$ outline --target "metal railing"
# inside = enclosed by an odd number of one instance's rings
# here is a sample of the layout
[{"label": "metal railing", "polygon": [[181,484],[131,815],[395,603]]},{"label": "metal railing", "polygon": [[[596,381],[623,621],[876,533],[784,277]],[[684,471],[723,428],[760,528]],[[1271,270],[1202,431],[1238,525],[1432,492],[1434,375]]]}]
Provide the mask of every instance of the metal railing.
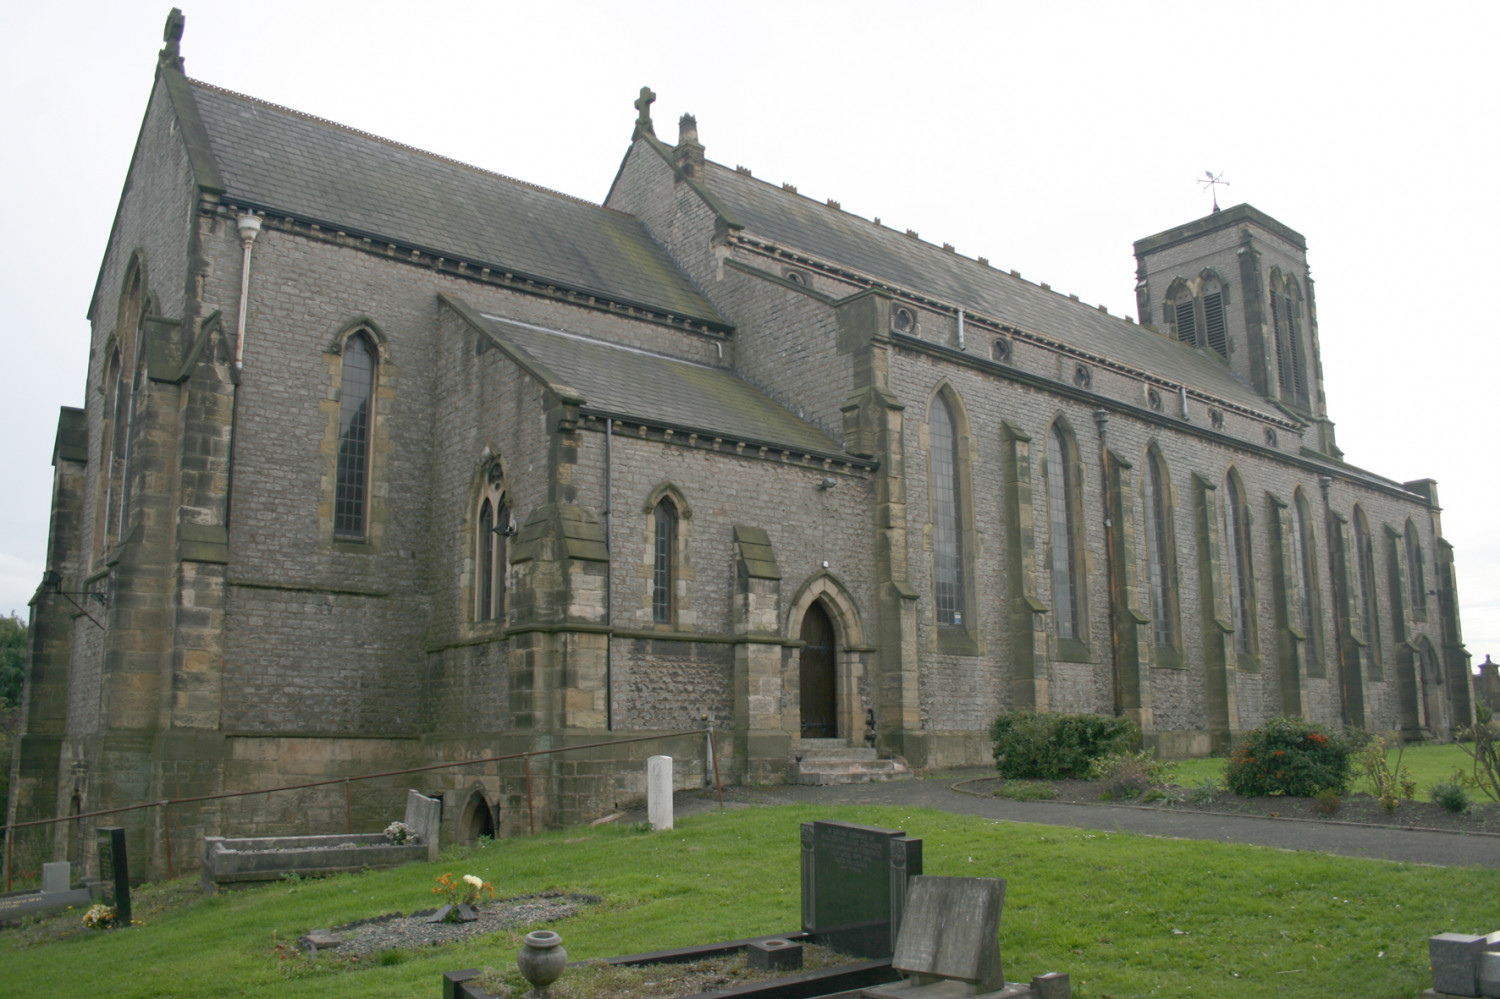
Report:
[{"label": "metal railing", "polygon": [[703,735],[707,736],[707,754],[712,767],[714,784],[721,808],[723,801],[723,790],[720,778],[713,729],[706,728],[665,734],[656,734],[462,760],[267,788],[165,799],[80,813],[63,817],[17,822],[0,828],[6,835],[6,892],[11,890],[13,879],[15,830],[56,824],[159,807],[162,811],[163,839],[167,877],[174,878],[168,806],[245,797],[344,784],[346,832],[353,834],[351,785],[355,782],[520,759],[523,765],[527,802],[528,826],[531,835],[536,834],[530,759],[534,757],[643,742],[675,739]]}]

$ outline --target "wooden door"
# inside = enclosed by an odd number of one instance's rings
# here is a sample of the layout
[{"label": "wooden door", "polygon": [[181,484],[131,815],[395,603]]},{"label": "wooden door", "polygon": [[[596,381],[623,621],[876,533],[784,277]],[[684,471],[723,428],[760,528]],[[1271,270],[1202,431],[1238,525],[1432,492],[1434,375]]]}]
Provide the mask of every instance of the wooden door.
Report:
[{"label": "wooden door", "polygon": [[820,603],[814,603],[805,614],[800,637],[806,643],[800,653],[801,733],[803,738],[833,738],[837,735],[835,683],[836,668],[835,635],[832,623]]}]

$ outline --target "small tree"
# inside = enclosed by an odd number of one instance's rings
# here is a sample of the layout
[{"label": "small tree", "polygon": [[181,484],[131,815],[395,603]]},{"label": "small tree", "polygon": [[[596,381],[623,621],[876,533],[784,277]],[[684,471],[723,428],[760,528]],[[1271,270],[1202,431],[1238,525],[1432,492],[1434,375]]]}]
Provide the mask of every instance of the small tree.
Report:
[{"label": "small tree", "polygon": [[1477,708],[1478,723],[1468,732],[1472,735],[1472,744],[1458,742],[1459,747],[1473,759],[1472,776],[1466,780],[1492,800],[1500,801],[1500,729],[1488,707],[1478,703]]},{"label": "small tree", "polygon": [[27,641],[27,625],[16,613],[6,616],[0,616],[0,710],[19,707],[21,701]]}]

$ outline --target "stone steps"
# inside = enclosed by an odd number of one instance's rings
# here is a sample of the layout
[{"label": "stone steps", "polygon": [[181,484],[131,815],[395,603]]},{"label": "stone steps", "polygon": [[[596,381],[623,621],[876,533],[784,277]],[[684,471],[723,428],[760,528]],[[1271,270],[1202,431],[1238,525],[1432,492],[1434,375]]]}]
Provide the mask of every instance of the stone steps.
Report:
[{"label": "stone steps", "polygon": [[820,785],[863,783],[911,778],[914,774],[900,758],[880,758],[873,748],[850,746],[847,741],[834,739],[803,739],[799,748],[794,750],[788,770],[788,782],[793,784]]}]

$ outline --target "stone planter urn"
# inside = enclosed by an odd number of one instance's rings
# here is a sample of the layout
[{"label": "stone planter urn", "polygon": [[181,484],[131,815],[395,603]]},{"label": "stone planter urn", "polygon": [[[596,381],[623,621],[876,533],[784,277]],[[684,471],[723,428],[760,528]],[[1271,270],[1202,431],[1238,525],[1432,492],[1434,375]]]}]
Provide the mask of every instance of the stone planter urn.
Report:
[{"label": "stone planter urn", "polygon": [[567,953],[561,942],[559,934],[549,930],[535,930],[525,936],[524,943],[517,956],[517,965],[521,974],[533,987],[529,995],[536,999],[545,999],[548,995],[547,987],[560,977],[567,962]]}]

